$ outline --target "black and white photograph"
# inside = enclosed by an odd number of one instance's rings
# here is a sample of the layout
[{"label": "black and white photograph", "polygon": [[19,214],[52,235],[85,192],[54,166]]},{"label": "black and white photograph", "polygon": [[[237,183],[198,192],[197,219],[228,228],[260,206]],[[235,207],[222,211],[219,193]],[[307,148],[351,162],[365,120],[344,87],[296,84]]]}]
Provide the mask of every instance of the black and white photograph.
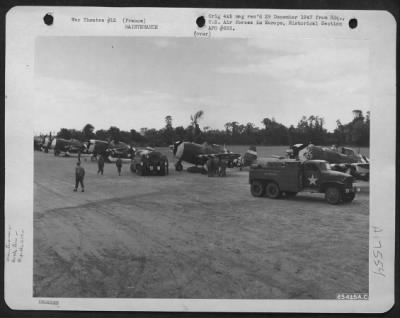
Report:
[{"label": "black and white photograph", "polygon": [[[376,77],[371,62],[377,52],[363,36],[344,36],[339,32],[352,32],[347,15],[313,11],[307,14],[265,10],[253,15],[237,11],[204,13],[205,26],[194,20],[191,35],[156,33],[164,27],[158,24],[155,14],[147,18],[144,9],[137,15],[133,9],[129,14],[82,14],[77,10],[65,14],[69,23],[84,32],[66,33],[57,30],[57,17],[54,13],[54,35],[41,30],[30,48],[32,63],[23,67],[29,71],[30,95],[15,97],[29,101],[29,114],[19,124],[27,133],[23,137],[31,183],[21,198],[29,196],[31,228],[13,227],[6,222],[6,243],[15,239],[19,248],[6,247],[6,262],[18,264],[30,256],[31,297],[56,310],[60,299],[123,299],[195,301],[210,300],[329,300],[368,303],[372,294],[371,276],[382,280],[390,274],[392,263],[377,263],[379,234],[384,237],[384,225],[374,222],[374,207],[380,199],[372,194],[379,185],[373,181],[394,178],[394,149],[389,150],[383,167],[378,142],[395,130],[394,108],[391,97],[395,93],[394,69],[382,63],[379,69],[379,83],[389,106],[386,112],[377,109]],[[265,35],[246,33],[236,37],[233,31],[248,26],[265,30]],[[97,29],[110,27],[122,23],[126,33],[102,34]],[[387,148],[394,147],[395,136],[389,136]],[[19,182],[5,176],[12,189]],[[334,36],[326,36],[327,28],[333,28]],[[24,240],[33,250],[24,252]],[[10,134],[10,143],[19,139]],[[380,127],[380,137],[372,128]],[[5,112],[13,117],[11,106]],[[391,200],[392,188],[386,197]]]}]

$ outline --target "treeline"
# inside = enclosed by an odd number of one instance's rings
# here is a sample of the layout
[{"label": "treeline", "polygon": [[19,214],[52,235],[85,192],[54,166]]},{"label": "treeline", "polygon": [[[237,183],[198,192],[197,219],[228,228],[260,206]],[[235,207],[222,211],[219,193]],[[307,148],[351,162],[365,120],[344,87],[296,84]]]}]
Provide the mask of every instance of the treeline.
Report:
[{"label": "treeline", "polygon": [[81,130],[63,128],[57,133],[57,137],[68,139],[74,138],[83,141],[91,139],[97,139],[117,142],[121,141],[136,146],[149,146],[156,147],[167,146],[178,140],[192,141],[199,143],[206,142],[215,144],[236,145],[290,145],[298,143],[311,143],[319,145],[338,145],[369,146],[370,124],[370,115],[368,111],[365,117],[361,111],[354,111],[354,120],[344,125],[338,120],[336,129],[332,132],[328,132],[324,127],[324,118],[317,116],[302,117],[295,128],[292,124],[289,128],[280,123],[276,122],[274,118],[265,118],[261,121],[262,127],[258,127],[253,123],[242,124],[236,121],[226,123],[224,130],[213,129],[206,127],[200,130],[199,122],[204,115],[203,111],[199,111],[190,117],[190,124],[186,127],[181,126],[173,127],[173,120],[171,116],[165,116],[165,126],[161,129],[147,129],[139,132],[134,129],[127,131],[121,130],[117,127],[113,126],[106,130],[102,129],[96,130],[93,125],[88,124]]}]

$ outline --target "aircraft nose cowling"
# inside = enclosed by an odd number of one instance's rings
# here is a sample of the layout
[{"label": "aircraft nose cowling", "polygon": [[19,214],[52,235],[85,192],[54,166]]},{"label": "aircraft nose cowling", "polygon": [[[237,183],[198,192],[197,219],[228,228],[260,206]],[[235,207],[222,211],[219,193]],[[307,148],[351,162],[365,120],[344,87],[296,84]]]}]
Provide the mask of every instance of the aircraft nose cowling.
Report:
[{"label": "aircraft nose cowling", "polygon": [[177,141],[173,144],[172,148],[173,154],[176,156],[178,146],[182,143],[181,141]]},{"label": "aircraft nose cowling", "polygon": [[184,150],[184,143],[182,143],[178,145],[176,149],[175,156],[178,158],[182,158]]}]

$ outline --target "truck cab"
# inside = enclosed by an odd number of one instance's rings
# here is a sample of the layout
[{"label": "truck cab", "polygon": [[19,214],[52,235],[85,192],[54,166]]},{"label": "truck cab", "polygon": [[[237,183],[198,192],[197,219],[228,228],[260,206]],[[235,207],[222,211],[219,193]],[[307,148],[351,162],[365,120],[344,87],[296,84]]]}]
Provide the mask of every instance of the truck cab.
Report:
[{"label": "truck cab", "polygon": [[302,162],[292,159],[278,159],[273,158],[269,159],[260,160],[255,164],[250,167],[249,180],[252,195],[258,197],[262,196],[266,193],[268,197],[274,198],[295,196],[299,192],[304,192],[325,193],[325,198],[328,203],[335,204],[342,202],[351,202],[355,197],[356,190],[353,186],[353,177],[348,174],[331,170],[329,163],[323,160],[309,160]]}]

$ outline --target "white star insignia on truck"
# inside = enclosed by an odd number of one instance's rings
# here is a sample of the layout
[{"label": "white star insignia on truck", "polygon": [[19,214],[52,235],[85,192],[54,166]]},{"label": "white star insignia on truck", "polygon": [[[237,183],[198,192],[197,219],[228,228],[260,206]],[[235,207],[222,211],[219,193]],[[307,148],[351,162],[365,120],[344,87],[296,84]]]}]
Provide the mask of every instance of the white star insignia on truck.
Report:
[{"label": "white star insignia on truck", "polygon": [[310,186],[311,185],[316,185],[316,181],[319,179],[313,177],[315,176],[313,175],[309,178],[308,178]]}]

